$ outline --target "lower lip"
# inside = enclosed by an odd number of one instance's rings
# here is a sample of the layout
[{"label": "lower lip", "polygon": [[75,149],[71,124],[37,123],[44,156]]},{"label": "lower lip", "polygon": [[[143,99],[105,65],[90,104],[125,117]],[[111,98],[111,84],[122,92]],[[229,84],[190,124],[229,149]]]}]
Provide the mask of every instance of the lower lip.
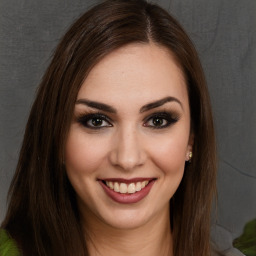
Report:
[{"label": "lower lip", "polygon": [[111,189],[107,186],[101,181],[99,181],[104,190],[109,197],[116,202],[123,204],[129,204],[136,203],[140,201],[148,195],[155,181],[156,180],[153,180],[149,182],[148,185],[141,190],[132,194],[124,193],[126,194],[118,193]]}]

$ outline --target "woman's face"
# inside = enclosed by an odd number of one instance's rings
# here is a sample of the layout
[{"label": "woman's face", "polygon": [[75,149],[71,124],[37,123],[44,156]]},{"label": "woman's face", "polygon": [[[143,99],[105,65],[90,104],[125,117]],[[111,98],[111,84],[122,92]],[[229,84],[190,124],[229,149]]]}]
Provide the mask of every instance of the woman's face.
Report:
[{"label": "woman's face", "polygon": [[79,208],[86,221],[96,221],[118,228],[133,228],[158,219],[162,215],[168,216],[169,206],[169,201],[178,187],[183,176],[185,162],[192,147],[192,139],[190,135],[190,113],[187,90],[183,73],[176,64],[171,54],[164,48],[151,44],[132,44],[121,48],[109,54],[92,69],[82,86],[78,94],[74,110],[74,117],[70,129],[66,145],[65,162],[68,176],[73,187],[77,194]]}]

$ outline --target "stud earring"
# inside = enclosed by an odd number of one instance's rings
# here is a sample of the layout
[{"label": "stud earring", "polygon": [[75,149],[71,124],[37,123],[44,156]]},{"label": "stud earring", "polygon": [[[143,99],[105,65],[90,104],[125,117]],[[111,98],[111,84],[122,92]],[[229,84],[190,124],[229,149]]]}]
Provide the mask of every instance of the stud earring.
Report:
[{"label": "stud earring", "polygon": [[192,151],[191,151],[187,153],[187,159],[189,160],[186,160],[190,163],[193,155]]}]

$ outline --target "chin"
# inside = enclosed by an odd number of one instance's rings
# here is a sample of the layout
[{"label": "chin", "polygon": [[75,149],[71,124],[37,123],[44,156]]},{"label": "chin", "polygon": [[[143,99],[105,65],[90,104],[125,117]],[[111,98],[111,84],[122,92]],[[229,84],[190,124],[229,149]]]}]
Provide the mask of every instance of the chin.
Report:
[{"label": "chin", "polygon": [[[111,214],[111,216],[104,216],[104,219],[101,220],[105,222],[105,223],[113,228],[118,229],[126,230],[131,229],[136,229],[142,227],[151,220],[151,217],[149,213],[144,213],[140,211],[132,210],[124,210],[122,211],[118,211],[115,213]],[[110,218],[105,218],[108,217]]]}]

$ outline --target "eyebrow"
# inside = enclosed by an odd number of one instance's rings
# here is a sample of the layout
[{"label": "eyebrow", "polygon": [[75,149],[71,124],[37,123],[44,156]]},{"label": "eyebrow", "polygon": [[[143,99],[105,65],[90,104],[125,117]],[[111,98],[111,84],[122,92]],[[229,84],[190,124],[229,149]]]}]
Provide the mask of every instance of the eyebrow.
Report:
[{"label": "eyebrow", "polygon": [[[81,104],[86,105],[92,108],[98,109],[106,112],[113,113],[117,113],[117,110],[113,107],[109,105],[102,103],[85,99],[78,99],[76,102],[76,104]],[[181,107],[183,110],[183,106],[181,102],[181,101],[174,97],[169,96],[162,99],[149,103],[145,105],[140,108],[140,113],[142,113],[147,111],[161,106],[168,102],[177,102]]]},{"label": "eyebrow", "polygon": [[85,99],[78,99],[76,102],[76,104],[83,104],[88,106],[92,108],[98,109],[106,112],[113,113],[117,113],[117,110],[111,106],[106,104],[94,101],[92,101]]},{"label": "eyebrow", "polygon": [[181,102],[181,101],[174,97],[169,96],[167,97],[166,97],[162,99],[155,101],[151,103],[149,103],[141,107],[140,112],[141,113],[161,106],[168,102],[177,102],[181,107],[183,110],[183,106]]}]

